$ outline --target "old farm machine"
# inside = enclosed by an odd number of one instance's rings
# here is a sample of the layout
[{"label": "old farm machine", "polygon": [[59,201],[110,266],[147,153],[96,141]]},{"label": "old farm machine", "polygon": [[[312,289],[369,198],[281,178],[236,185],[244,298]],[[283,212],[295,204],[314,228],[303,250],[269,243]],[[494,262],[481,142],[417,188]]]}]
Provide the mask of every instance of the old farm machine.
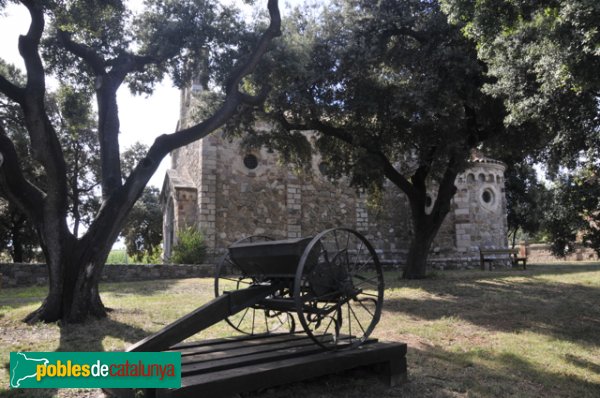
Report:
[{"label": "old farm machine", "polygon": [[[258,236],[243,239],[231,245],[217,267],[214,283],[215,298],[156,333],[132,345],[127,351],[182,351],[182,388],[152,393],[156,396],[194,396],[199,393],[215,396],[274,385],[364,365],[383,364],[392,383],[405,375],[406,364],[405,359],[406,345],[399,343],[380,343],[368,337],[381,317],[384,287],[382,267],[371,244],[358,232],[344,228],[327,229],[313,237],[281,240]],[[223,319],[244,336],[199,342],[180,342]],[[113,395],[126,396],[114,389]]]},{"label": "old farm machine", "polygon": [[163,350],[224,319],[237,331],[251,335],[286,331],[292,333],[296,332],[298,321],[306,334],[318,345],[326,349],[334,349],[356,347],[366,340],[379,320],[382,308],[384,286],[382,269],[375,251],[369,242],[358,232],[343,228],[325,230],[314,237],[283,240],[274,240],[264,236],[255,236],[241,240],[231,245],[217,268],[214,284],[216,298],[155,334],[131,346],[128,351],[154,351]]}]

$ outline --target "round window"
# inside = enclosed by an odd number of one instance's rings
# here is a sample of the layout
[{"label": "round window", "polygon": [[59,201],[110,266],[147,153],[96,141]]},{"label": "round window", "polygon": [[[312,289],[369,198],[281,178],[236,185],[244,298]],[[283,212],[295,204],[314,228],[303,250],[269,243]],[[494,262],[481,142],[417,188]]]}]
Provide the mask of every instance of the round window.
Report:
[{"label": "round window", "polygon": [[491,191],[487,190],[486,190],[482,193],[482,198],[483,202],[487,204],[491,204],[493,201],[493,194]]},{"label": "round window", "polygon": [[256,156],[252,154],[248,154],[244,157],[243,161],[244,165],[249,169],[251,170],[255,169],[258,165],[258,160]]}]

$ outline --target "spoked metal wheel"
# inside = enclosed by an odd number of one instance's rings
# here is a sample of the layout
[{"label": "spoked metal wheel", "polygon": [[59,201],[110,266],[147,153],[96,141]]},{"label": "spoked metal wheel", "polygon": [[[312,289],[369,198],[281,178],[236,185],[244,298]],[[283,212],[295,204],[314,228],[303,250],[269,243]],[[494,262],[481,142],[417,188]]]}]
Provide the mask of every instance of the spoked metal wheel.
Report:
[{"label": "spoked metal wheel", "polygon": [[[278,332],[293,332],[295,328],[295,322],[293,316],[286,312],[282,312],[257,307],[249,307],[225,319],[227,323],[240,333],[251,335]],[[253,276],[244,275],[241,269],[232,261],[228,251],[221,259],[216,269],[214,284],[215,297],[219,297],[225,292],[245,289],[253,285],[260,284],[262,281]],[[265,236],[252,236],[237,241],[233,244],[270,241],[275,239]]]},{"label": "spoked metal wheel", "polygon": [[307,334],[319,345],[328,349],[355,347],[364,342],[373,330],[380,318],[383,302],[384,283],[382,269],[375,251],[368,241],[358,232],[343,228],[336,228],[324,231],[314,237],[305,249],[298,266],[294,284],[294,301],[299,320]]}]

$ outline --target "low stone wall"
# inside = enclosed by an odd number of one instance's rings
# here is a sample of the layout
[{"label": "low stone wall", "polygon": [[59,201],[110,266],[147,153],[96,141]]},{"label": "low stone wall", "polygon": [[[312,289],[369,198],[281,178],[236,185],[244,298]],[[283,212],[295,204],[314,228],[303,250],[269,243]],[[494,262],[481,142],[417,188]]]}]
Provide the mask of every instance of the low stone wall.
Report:
[{"label": "low stone wall", "polygon": [[[428,265],[431,269],[440,270],[456,270],[479,269],[480,267],[479,258],[464,256],[466,257],[456,257],[438,258],[434,258],[428,259]],[[503,262],[500,259],[499,262]]]},{"label": "low stone wall", "polygon": [[598,261],[600,260],[594,250],[581,246],[576,246],[575,251],[564,258],[554,256],[551,251],[549,244],[531,244],[527,246],[528,263],[548,263],[564,261]]},{"label": "low stone wall", "polygon": [[[194,265],[167,265],[159,264],[145,265],[109,264],[104,267],[102,282],[136,281],[162,279],[178,279],[200,277],[212,277],[214,273],[214,265],[210,264]],[[46,264],[12,263],[0,263],[0,287],[18,287],[38,285],[45,285],[49,282]],[[596,253],[591,249],[578,246],[574,252],[565,258],[555,257],[550,250],[550,245],[544,244],[529,244],[527,250],[529,263],[548,263],[564,261],[600,261]],[[456,269],[479,269],[479,257],[474,254],[461,256],[448,253],[433,253],[428,257],[428,265],[433,269],[443,270]],[[406,251],[385,252],[378,250],[378,255],[385,270],[398,270],[404,267],[406,256]]]},{"label": "low stone wall", "polygon": [[[143,265],[109,264],[104,267],[102,278],[102,282],[140,281],[145,280],[168,279],[176,279],[202,277],[212,277],[214,274],[214,265],[210,264],[194,265],[167,265],[157,264]],[[48,272],[45,264],[0,263],[1,287],[20,287],[38,285],[46,285],[48,282]]]},{"label": "low stone wall", "polygon": [[[455,270],[478,269],[480,266],[478,253],[471,252],[467,253],[459,253],[452,251],[441,253],[438,251],[431,251],[427,260],[428,268],[439,270]],[[405,265],[408,252],[407,250],[388,251],[376,250],[379,259],[382,265],[384,270],[388,271],[399,270],[403,269]],[[503,262],[499,259],[499,263]]]}]

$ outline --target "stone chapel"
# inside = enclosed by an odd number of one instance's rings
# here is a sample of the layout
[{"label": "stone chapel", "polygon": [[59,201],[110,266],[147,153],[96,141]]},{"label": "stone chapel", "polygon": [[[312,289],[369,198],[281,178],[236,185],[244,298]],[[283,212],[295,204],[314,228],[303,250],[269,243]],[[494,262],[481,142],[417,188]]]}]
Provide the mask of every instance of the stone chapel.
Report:
[{"label": "stone chapel", "polygon": [[[163,250],[167,260],[177,239],[177,231],[187,226],[197,226],[204,234],[211,261],[223,254],[229,245],[239,239],[252,235],[268,235],[278,239],[311,236],[327,228],[342,226],[354,229],[366,236],[377,250],[381,260],[389,264],[402,264],[407,252],[411,229],[410,211],[407,199],[401,191],[391,184],[386,188],[382,202],[375,208],[368,205],[367,198],[357,193],[343,181],[331,181],[321,173],[323,166],[315,156],[313,160],[313,172],[308,176],[298,175],[277,162],[277,154],[269,153],[265,150],[249,151],[242,149],[237,141],[230,142],[217,131],[201,140],[172,152],[172,164],[165,177],[161,194],[163,209]],[[507,247],[506,200],[504,190],[504,163],[487,158],[473,159],[471,166],[457,177],[456,185],[458,189],[452,201],[452,208],[433,243],[430,258],[433,265],[462,268],[479,264],[478,247]],[[194,104],[194,86],[181,92],[181,111],[178,129],[189,125],[190,114]]]}]

